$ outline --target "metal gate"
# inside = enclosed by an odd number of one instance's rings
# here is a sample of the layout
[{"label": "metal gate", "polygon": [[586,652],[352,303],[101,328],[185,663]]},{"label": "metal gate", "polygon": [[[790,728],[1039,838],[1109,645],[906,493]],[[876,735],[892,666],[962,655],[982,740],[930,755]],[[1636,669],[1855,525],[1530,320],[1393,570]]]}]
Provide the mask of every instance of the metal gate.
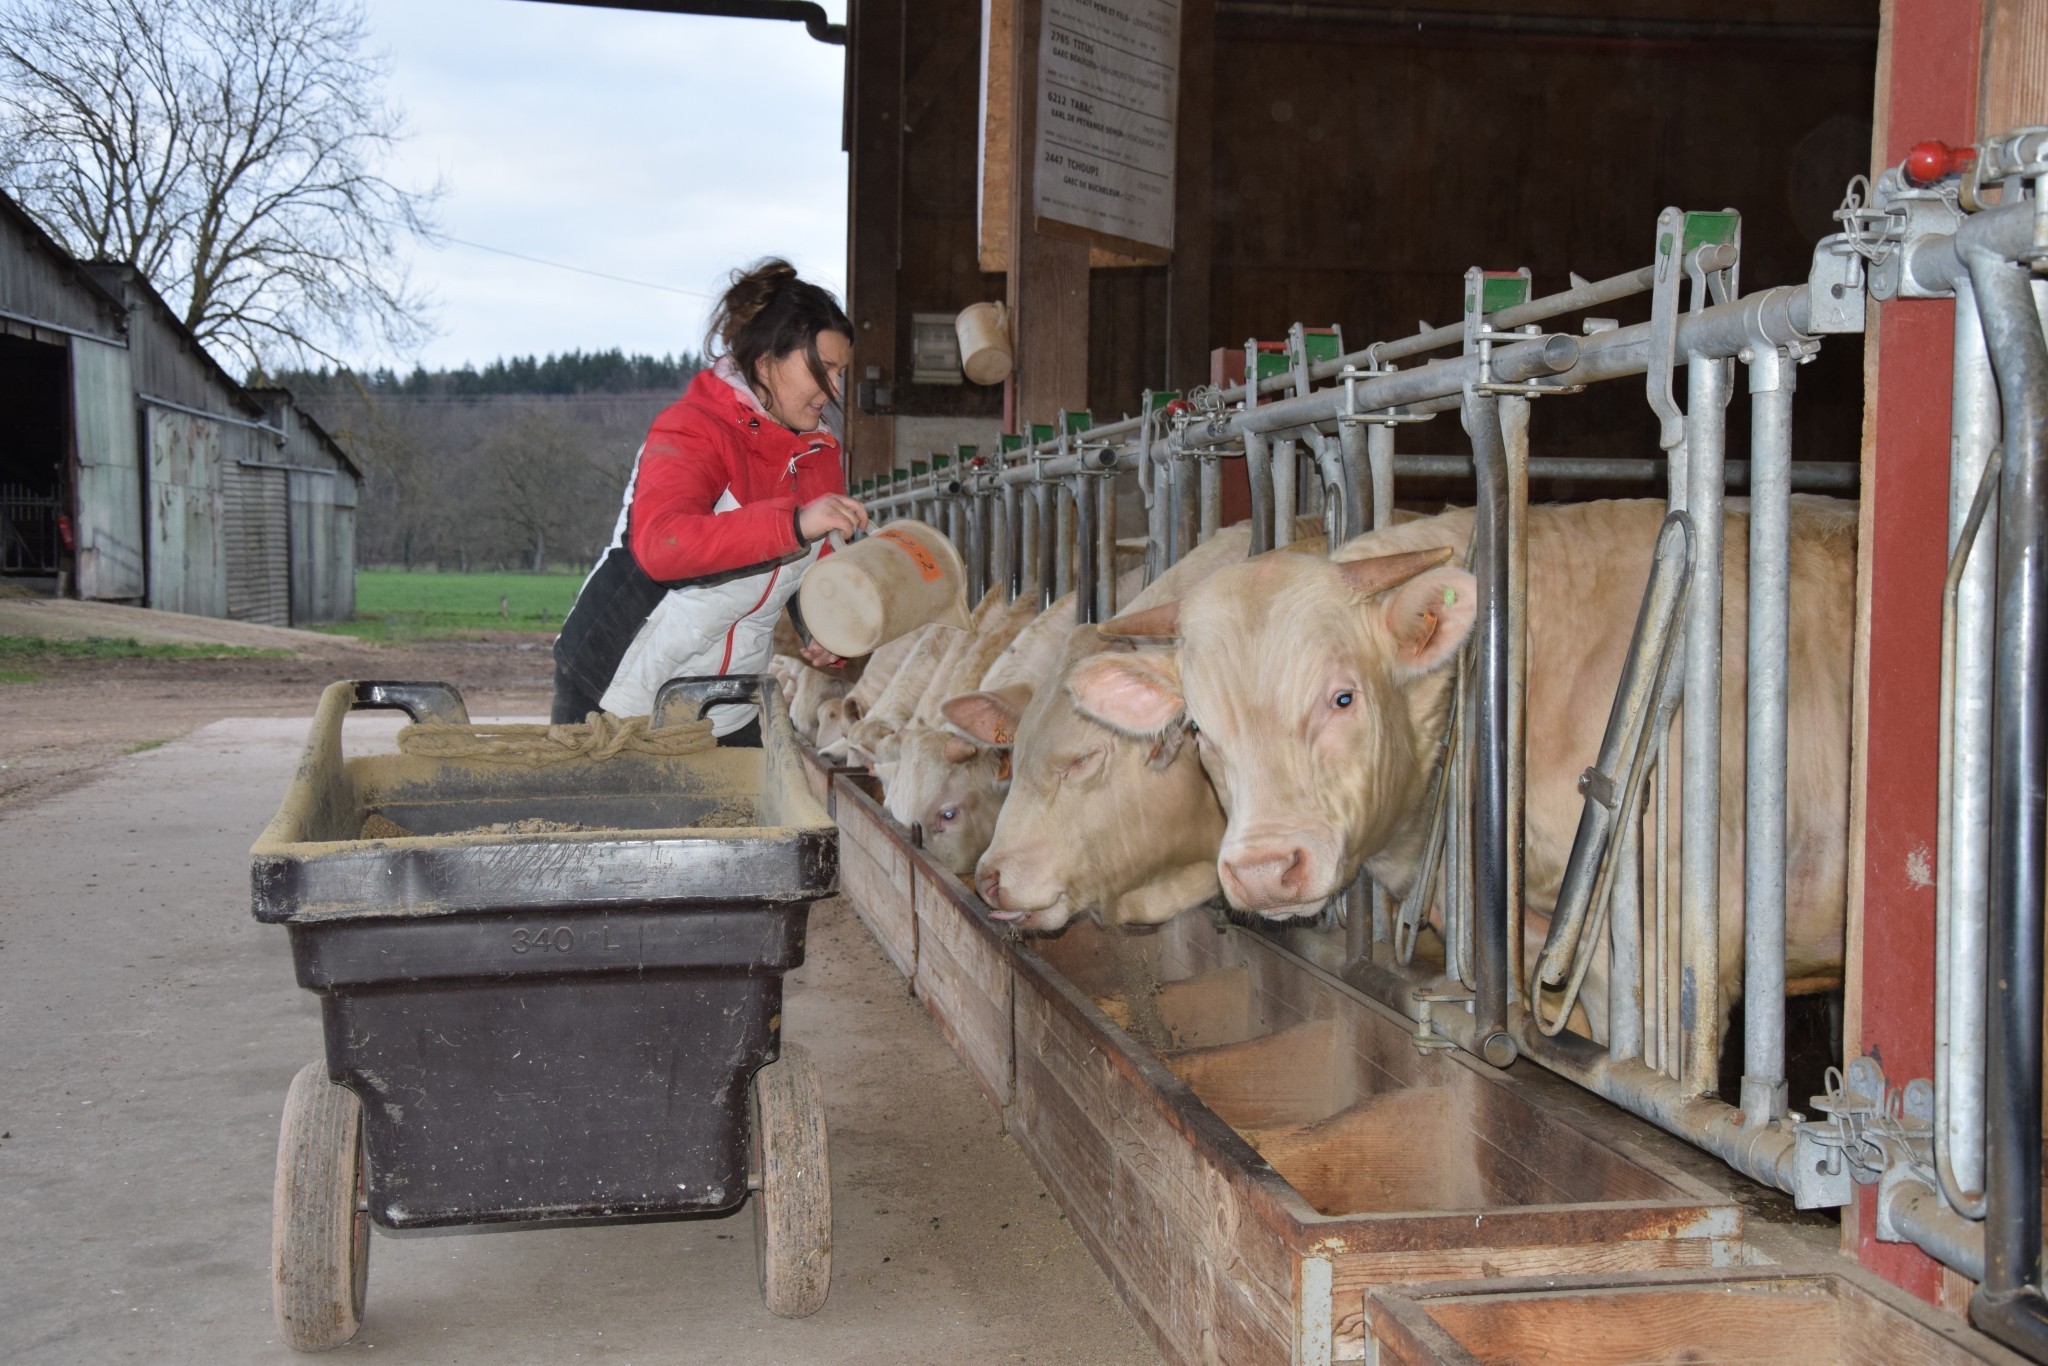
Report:
[{"label": "metal gate", "polygon": [[[2042,917],[2048,755],[2048,374],[2048,129],[2020,129],[1931,169],[1892,168],[1872,187],[1857,176],[1802,285],[1740,292],[1740,215],[1667,209],[1656,222],[1649,265],[1533,299],[1528,271],[1468,271],[1463,322],[1347,352],[1334,332],[1294,327],[1283,347],[1247,343],[1245,384],[1144,397],[1138,416],[1101,426],[1073,413],[957,465],[938,458],[859,489],[872,511],[922,514],[962,540],[974,594],[994,582],[1046,604],[1072,583],[1082,623],[1109,615],[1113,476],[1134,470],[1149,512],[1149,564],[1155,574],[1219,529],[1222,461],[1243,460],[1251,495],[1254,554],[1289,538],[1296,514],[1321,511],[1334,545],[1391,522],[1398,477],[1443,472],[1444,457],[1398,457],[1398,428],[1456,411],[1472,438],[1480,612],[1434,793],[1442,794],[1418,898],[1400,906],[1370,884],[1353,888],[1312,927],[1271,936],[1417,1022],[1418,1047],[1459,1046],[1498,1066],[1525,1055],[1816,1208],[1849,1204],[1857,1184],[1882,1183],[1878,1237],[1911,1242],[1985,1284],[1974,1316],[2005,1340],[2048,1354],[2048,1304],[2041,1287]],[[1792,461],[1794,375],[1829,335],[1862,331],[1866,297],[1957,299],[1952,565],[1947,586],[1936,1077],[1887,1080],[1874,1059],[1852,1059],[1808,1118],[1790,1108],[1785,1086],[1786,726],[1790,490],[1842,486],[1851,470]],[[1670,503],[1652,572],[1547,939],[1535,963],[1521,963],[1520,846],[1527,482],[1548,463],[1577,478],[1642,478],[1641,461],[1545,462],[1528,453],[1528,405],[1615,380],[1640,382],[1659,426]],[[1744,476],[1750,497],[1744,924],[1745,1038],[1739,1106],[1717,1097],[1718,1011],[1693,1001],[1692,982],[1720,982],[1719,804],[1724,490]],[[1611,967],[1603,1045],[1559,1024],[1594,954]],[[1739,363],[1752,398],[1749,468],[1726,462],[1725,418]],[[1412,962],[1401,939],[1426,915],[1444,927],[1444,969]],[[1586,312],[1647,292],[1651,320],[1623,328]],[[1671,796],[1673,766],[1682,774],[1681,829],[1650,818]]]}]

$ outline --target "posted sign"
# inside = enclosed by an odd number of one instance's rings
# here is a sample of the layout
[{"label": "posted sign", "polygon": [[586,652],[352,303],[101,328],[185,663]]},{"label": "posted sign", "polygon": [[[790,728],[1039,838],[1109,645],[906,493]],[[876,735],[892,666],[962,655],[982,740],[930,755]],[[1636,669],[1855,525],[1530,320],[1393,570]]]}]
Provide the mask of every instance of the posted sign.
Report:
[{"label": "posted sign", "polygon": [[1040,50],[1034,196],[1039,225],[1071,228],[1098,245],[1164,259],[1173,246],[1175,124],[1180,46],[1180,0],[1044,0]]}]

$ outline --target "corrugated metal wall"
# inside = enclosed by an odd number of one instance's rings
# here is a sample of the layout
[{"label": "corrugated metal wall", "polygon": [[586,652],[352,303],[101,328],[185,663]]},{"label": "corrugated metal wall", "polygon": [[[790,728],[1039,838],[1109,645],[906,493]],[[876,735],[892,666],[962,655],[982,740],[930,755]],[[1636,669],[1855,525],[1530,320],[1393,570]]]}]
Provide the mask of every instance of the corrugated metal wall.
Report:
[{"label": "corrugated metal wall", "polygon": [[85,599],[141,600],[146,592],[141,474],[142,470],[129,350],[74,337],[70,342],[77,480],[75,536],[78,593]]},{"label": "corrugated metal wall", "polygon": [[237,463],[223,469],[225,520],[226,605],[229,618],[285,627],[293,622],[292,536],[290,527],[288,480],[294,477],[284,470]]},{"label": "corrugated metal wall", "polygon": [[334,488],[338,477],[296,470],[290,476],[290,503],[293,549],[291,605],[293,622],[331,621],[347,614],[335,611]]}]

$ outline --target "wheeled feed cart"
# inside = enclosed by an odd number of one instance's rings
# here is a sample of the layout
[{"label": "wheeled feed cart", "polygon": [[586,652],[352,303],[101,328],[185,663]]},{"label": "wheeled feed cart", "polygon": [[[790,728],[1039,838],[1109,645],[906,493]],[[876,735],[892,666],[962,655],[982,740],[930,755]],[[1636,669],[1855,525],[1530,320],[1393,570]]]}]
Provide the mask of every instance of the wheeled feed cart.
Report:
[{"label": "wheeled feed cart", "polygon": [[[299,984],[322,996],[326,1056],[293,1079],[282,1120],[273,1216],[274,1300],[281,1334],[292,1347],[314,1351],[349,1341],[361,1324],[371,1222],[392,1230],[500,1223],[543,1227],[726,1214],[753,1198],[763,1296],[774,1313],[801,1317],[821,1307],[829,1285],[831,1225],[825,1129],[816,1072],[802,1051],[781,1043],[782,974],[802,963],[808,907],[837,889],[837,831],[808,788],[778,690],[752,679],[677,680],[663,688],[647,736],[668,744],[520,760],[471,730],[461,697],[447,685],[338,682],[324,692],[304,756],[279,812],[251,851],[254,917],[288,926]],[[400,708],[419,724],[425,752],[343,758],[342,719],[361,708]],[[715,702],[760,704],[764,748],[714,748],[696,719]]]}]

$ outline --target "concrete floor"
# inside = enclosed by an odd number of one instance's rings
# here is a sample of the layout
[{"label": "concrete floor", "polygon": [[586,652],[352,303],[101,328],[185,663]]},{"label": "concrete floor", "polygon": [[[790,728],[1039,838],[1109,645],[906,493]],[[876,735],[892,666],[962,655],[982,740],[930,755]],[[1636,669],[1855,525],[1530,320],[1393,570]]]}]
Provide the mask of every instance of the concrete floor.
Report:
[{"label": "concrete floor", "polygon": [[[249,918],[246,849],[275,808],[306,732],[305,720],[223,720],[162,748],[116,760],[80,788],[0,813],[0,1266],[0,1362],[21,1363],[290,1361],[272,1329],[268,1284],[270,1203],[278,1108],[293,1072],[322,1051],[317,1000],[294,985],[285,932]],[[814,910],[808,964],[788,978],[787,1032],[820,1062],[830,1119],[835,1218],[834,1282],[828,1305],[809,1321],[777,1320],[758,1301],[751,1217],[661,1225],[374,1241],[364,1331],[344,1352],[399,1362],[841,1363],[1154,1362],[1159,1358],[923,1013],[843,902]],[[391,722],[368,717],[349,723],[358,744],[388,743]]]}]

